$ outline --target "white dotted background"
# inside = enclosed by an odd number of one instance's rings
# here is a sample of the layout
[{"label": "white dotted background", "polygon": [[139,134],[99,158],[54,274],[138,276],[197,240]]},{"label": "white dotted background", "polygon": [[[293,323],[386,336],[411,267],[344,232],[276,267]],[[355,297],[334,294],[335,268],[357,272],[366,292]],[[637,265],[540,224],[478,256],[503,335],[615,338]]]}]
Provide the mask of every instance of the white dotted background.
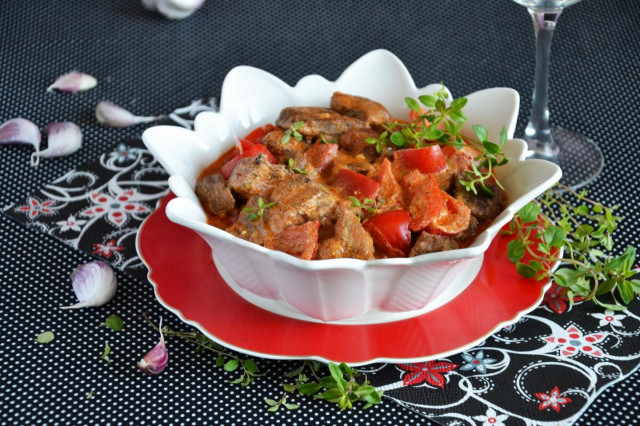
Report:
[{"label": "white dotted background", "polygon": [[[2,207],[14,202],[80,164],[91,161],[123,139],[139,136],[144,128],[106,129],[96,123],[92,111],[99,100],[110,100],[140,115],[163,114],[196,99],[219,95],[223,76],[235,65],[246,64],[263,68],[292,84],[306,74],[317,73],[334,80],[350,62],[374,48],[387,48],[403,59],[419,86],[443,80],[457,96],[487,87],[506,86],[519,90],[522,102],[518,130],[524,129],[533,81],[533,30],[524,9],[510,1],[475,2],[448,0],[434,4],[421,1],[375,2],[250,2],[208,1],[202,10],[184,21],[171,22],[145,11],[137,0],[96,1],[0,2],[0,122],[19,116],[33,120],[40,128],[53,121],[75,121],[85,134],[82,150],[68,157],[44,161],[37,169],[28,166],[30,148],[0,146],[0,190]],[[270,370],[268,377],[243,390],[225,382],[235,377],[214,367],[212,357],[194,353],[191,344],[169,339],[170,368],[158,377],[141,375],[134,365],[157,342],[157,336],[140,316],[144,312],[176,329],[188,329],[156,302],[150,285],[120,273],[118,298],[102,308],[63,312],[57,308],[75,301],[68,276],[76,266],[93,258],[1,215],[0,220],[0,354],[0,424],[426,424],[428,420],[389,401],[370,410],[339,413],[333,406],[308,399],[291,399],[303,406],[296,412],[267,413],[263,398],[279,398],[283,373],[296,367],[296,362],[258,361]],[[607,162],[602,177],[588,188],[594,198],[619,205],[623,221],[616,246],[621,251],[627,244],[640,245],[637,183],[640,179],[640,125],[638,120],[640,36],[637,30],[640,4],[628,0],[584,1],[568,9],[561,19],[554,42],[550,105],[553,123],[588,134],[602,148]],[[608,389],[577,423],[583,425],[633,425],[638,415],[638,374]],[[89,92],[76,94],[46,93],[45,89],[57,76],[75,69],[96,75],[100,85]],[[98,325],[113,313],[122,317],[126,328],[118,334]],[[34,343],[37,333],[53,330],[57,338],[47,346]],[[107,340],[112,348],[113,365],[99,359]]]}]

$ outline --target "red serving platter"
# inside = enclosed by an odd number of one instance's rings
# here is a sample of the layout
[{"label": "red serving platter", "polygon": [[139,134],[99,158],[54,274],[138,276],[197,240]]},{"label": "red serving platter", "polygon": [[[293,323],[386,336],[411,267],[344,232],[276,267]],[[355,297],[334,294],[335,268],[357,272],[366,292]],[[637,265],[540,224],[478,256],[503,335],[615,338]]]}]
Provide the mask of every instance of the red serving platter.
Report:
[{"label": "red serving platter", "polygon": [[229,348],[258,357],[284,359],[313,359],[358,365],[373,362],[408,362],[433,359],[460,352],[481,342],[495,331],[518,320],[521,316],[537,307],[550,283],[526,279],[519,276],[505,254],[509,237],[498,235],[485,254],[483,264],[475,280],[457,297],[439,308],[416,317],[396,322],[368,325],[339,325],[309,322],[281,316],[262,309],[244,300],[224,282],[213,263],[210,247],[197,233],[170,221],[165,214],[165,206],[174,195],[168,195],[142,225],[137,238],[138,253],[149,269],[148,277],[161,304],[178,315],[183,321],[196,327],[213,340]]}]

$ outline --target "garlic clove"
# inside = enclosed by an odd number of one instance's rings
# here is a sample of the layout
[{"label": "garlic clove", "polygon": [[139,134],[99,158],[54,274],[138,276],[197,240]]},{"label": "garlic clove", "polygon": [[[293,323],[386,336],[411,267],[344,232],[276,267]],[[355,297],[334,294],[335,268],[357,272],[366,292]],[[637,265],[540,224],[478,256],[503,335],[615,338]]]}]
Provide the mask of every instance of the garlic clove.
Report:
[{"label": "garlic clove", "polygon": [[153,375],[161,373],[166,367],[168,363],[168,352],[166,348],[164,337],[162,331],[162,318],[159,324],[160,340],[156,346],[152,349],[141,359],[137,365],[139,369],[148,374],[152,374]]},{"label": "garlic clove", "polygon": [[101,306],[113,299],[117,288],[117,282],[114,271],[107,263],[100,261],[93,261],[79,266],[71,275],[73,289],[79,301],[76,305],[59,308],[62,309],[74,309],[91,306]]},{"label": "garlic clove", "polygon": [[80,129],[76,124],[69,122],[58,122],[47,125],[44,129],[48,136],[48,144],[47,149],[32,154],[31,159],[31,165],[37,166],[41,157],[46,158],[68,155],[80,149],[82,142],[82,133]]},{"label": "garlic clove", "polygon": [[202,6],[205,0],[156,0],[156,10],[169,19],[183,19],[189,16]]},{"label": "garlic clove", "polygon": [[144,117],[140,116],[136,116],[130,112],[119,106],[107,101],[100,101],[96,107],[95,114],[98,121],[103,124],[110,127],[126,127],[141,123],[151,122],[163,118],[162,116],[154,117],[150,116]]},{"label": "garlic clove", "polygon": [[52,85],[47,88],[47,91],[57,90],[65,92],[72,92],[85,91],[94,88],[97,84],[97,79],[92,76],[91,75],[79,72],[71,72],[58,77]]},{"label": "garlic clove", "polygon": [[0,144],[26,144],[34,146],[36,153],[40,150],[41,134],[37,126],[31,121],[21,118],[14,118],[5,122],[0,125]]},{"label": "garlic clove", "polygon": [[152,11],[156,11],[157,10],[156,6],[157,0],[142,0],[142,3],[144,7],[148,10]]}]

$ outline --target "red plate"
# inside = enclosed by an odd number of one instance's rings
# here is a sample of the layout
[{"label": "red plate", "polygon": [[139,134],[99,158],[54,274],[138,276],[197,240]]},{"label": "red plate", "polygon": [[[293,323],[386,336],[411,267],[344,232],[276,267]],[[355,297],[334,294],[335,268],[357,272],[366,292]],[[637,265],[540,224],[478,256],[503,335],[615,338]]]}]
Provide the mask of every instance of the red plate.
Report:
[{"label": "red plate", "polygon": [[442,307],[414,318],[388,323],[369,325],[336,325],[307,322],[276,315],[255,306],[241,298],[223,281],[212,261],[210,247],[195,232],[169,221],[165,213],[165,205],[174,195],[169,195],[141,226],[137,241],[138,253],[150,271],[148,277],[155,288],[157,298],[165,307],[174,312],[185,322],[195,326],[210,338],[224,346],[253,356],[282,359],[296,359],[307,358],[358,365],[373,362],[410,362],[433,359],[462,351],[479,343],[495,331],[513,322],[538,306],[549,284],[521,278],[506,256],[507,237],[498,235],[484,256],[484,262],[478,275],[462,294]]}]

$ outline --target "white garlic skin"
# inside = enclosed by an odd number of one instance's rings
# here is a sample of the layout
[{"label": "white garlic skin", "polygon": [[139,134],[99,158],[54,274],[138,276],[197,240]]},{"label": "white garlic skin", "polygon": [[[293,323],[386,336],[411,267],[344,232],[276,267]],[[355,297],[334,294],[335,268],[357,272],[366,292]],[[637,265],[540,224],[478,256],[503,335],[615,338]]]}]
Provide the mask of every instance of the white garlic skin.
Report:
[{"label": "white garlic skin", "polygon": [[39,162],[39,158],[48,158],[67,155],[74,153],[81,147],[83,138],[81,130],[76,124],[69,122],[57,122],[47,125],[44,129],[48,136],[48,144],[47,149],[33,153],[31,157],[31,164],[36,167]]},{"label": "white garlic skin", "polygon": [[137,365],[140,370],[148,374],[155,375],[161,373],[166,367],[168,363],[168,352],[166,348],[164,337],[162,331],[162,319],[159,324],[160,340],[156,346],[152,349],[141,359]]},{"label": "white garlic skin", "polygon": [[97,84],[97,79],[91,75],[75,71],[63,75],[57,78],[53,84],[47,88],[47,91],[51,91],[55,89],[61,91],[75,93],[73,92],[85,91],[94,88]]}]

